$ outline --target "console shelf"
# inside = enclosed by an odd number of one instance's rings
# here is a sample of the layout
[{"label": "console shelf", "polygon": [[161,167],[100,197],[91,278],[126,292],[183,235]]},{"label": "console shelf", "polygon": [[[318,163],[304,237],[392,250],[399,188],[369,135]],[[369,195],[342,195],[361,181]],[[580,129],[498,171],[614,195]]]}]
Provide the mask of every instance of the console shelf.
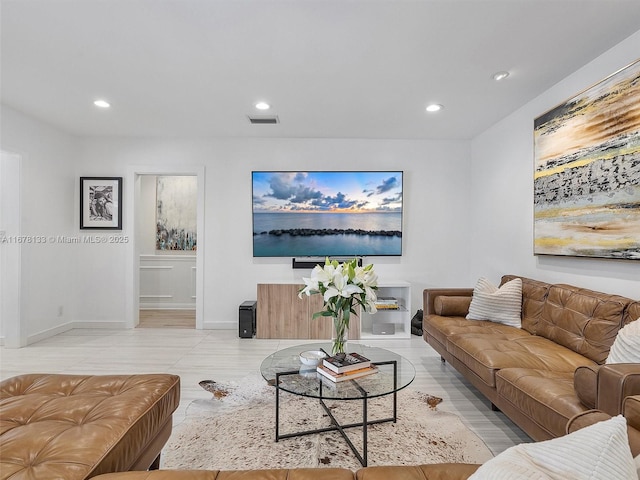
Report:
[{"label": "console shelf", "polygon": [[360,325],[361,329],[360,334],[361,339],[409,338],[411,335],[411,287],[410,283],[403,281],[396,281],[394,282],[387,282],[379,284],[377,293],[378,297],[392,297],[396,299],[398,303],[398,309],[380,309],[374,314],[369,314],[365,312],[361,312]]},{"label": "console shelf", "polygon": [[[331,339],[332,323],[327,317],[311,320],[313,313],[323,309],[322,295],[313,295],[309,297],[298,298],[298,291],[304,285],[292,284],[257,284],[257,313],[256,338]],[[375,314],[368,314],[359,308],[359,316],[351,316],[349,335],[349,339],[372,339],[409,338],[411,334],[411,286],[408,282],[398,281],[379,284],[378,297],[394,297],[398,302],[399,308],[395,310],[380,310]]]}]

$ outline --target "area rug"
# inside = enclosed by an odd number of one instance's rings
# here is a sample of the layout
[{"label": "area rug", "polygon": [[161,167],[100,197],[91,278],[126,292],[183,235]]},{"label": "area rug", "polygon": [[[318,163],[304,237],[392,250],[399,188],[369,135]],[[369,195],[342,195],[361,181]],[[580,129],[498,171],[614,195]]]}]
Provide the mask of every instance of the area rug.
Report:
[{"label": "area rug", "polygon": [[[275,442],[275,390],[256,375],[235,383],[218,384],[210,400],[195,400],[188,406],[184,420],[177,425],[163,452],[163,469],[217,469],[222,470],[312,467],[342,467],[356,470],[361,466],[338,431],[285,439]],[[448,462],[481,463],[493,457],[486,445],[453,414],[438,409],[428,394],[404,388],[398,395],[398,423],[391,422],[368,426],[368,465],[412,465]],[[280,401],[281,434],[330,426],[330,420],[316,399],[306,398],[281,392]],[[328,401],[331,411],[343,422],[362,421],[362,401]],[[391,417],[392,396],[370,399],[368,409],[370,419]],[[362,428],[347,429],[350,438],[360,451],[362,447]]]}]

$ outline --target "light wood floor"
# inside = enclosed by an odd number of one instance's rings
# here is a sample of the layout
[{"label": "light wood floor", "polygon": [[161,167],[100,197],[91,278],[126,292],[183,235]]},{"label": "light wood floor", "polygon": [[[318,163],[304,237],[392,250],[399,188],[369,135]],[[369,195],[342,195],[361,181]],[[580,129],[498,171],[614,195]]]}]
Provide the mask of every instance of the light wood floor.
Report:
[{"label": "light wood floor", "polygon": [[141,309],[139,312],[139,323],[138,328],[189,328],[194,329],[196,324],[195,319],[195,310],[157,309]]},{"label": "light wood floor", "polygon": [[[202,380],[233,382],[249,375],[258,376],[261,362],[268,355],[283,348],[307,342],[301,340],[251,339],[238,338],[238,330],[201,330],[181,328],[138,328],[134,329],[74,329],[20,349],[0,348],[0,372],[2,379],[25,373],[121,374],[166,372],[181,376],[181,403],[174,417],[175,425],[184,420],[187,407],[194,400],[209,400],[213,397],[197,384]],[[479,435],[493,453],[497,454],[514,444],[531,441],[526,435],[501,413],[492,411],[489,402],[471,385],[448,364],[441,364],[439,355],[420,337],[413,336],[409,339],[383,339],[367,340],[366,344],[389,349],[409,359],[416,367],[416,377],[410,388],[444,398],[438,409],[458,414],[465,424]]]}]

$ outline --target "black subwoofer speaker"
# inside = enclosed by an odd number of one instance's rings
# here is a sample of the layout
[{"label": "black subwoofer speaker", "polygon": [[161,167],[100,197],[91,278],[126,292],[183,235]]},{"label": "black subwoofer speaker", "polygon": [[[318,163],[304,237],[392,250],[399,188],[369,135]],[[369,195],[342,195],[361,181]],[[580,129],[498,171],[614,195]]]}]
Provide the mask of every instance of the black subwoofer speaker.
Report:
[{"label": "black subwoofer speaker", "polygon": [[239,338],[252,338],[256,332],[256,309],[257,301],[244,301],[239,308]]}]

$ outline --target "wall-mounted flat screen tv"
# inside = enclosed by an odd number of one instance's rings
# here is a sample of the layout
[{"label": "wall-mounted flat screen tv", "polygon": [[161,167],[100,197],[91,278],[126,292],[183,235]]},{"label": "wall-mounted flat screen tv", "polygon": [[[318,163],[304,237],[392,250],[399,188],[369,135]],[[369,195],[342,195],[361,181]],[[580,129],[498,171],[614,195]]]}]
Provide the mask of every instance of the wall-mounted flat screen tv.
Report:
[{"label": "wall-mounted flat screen tv", "polygon": [[403,171],[253,171],[252,176],[253,257],[315,257],[394,256],[402,255]]}]

